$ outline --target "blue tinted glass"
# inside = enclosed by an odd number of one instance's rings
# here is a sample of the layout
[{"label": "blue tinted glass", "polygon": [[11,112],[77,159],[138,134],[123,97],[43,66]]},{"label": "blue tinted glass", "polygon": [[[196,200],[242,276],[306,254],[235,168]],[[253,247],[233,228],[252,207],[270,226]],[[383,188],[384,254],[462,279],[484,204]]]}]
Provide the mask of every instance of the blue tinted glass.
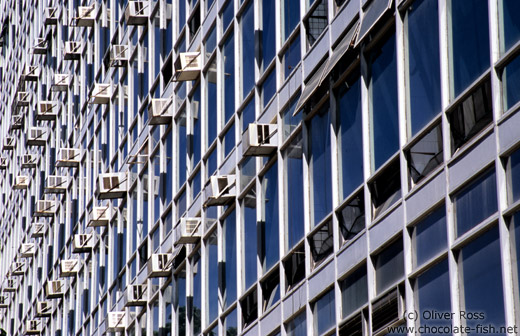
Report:
[{"label": "blue tinted glass", "polygon": [[494,169],[480,177],[455,195],[455,206],[457,226],[457,236],[460,236],[493,214],[497,211],[497,195],[495,171]]},{"label": "blue tinted glass", "polygon": [[373,170],[376,170],[398,150],[398,125],[397,94],[397,74],[395,48],[395,35],[392,35],[379,49],[374,51],[370,56],[372,60],[371,65],[371,86],[372,122],[371,126],[372,130],[373,150]]},{"label": "blue tinted glass", "polygon": [[207,54],[211,54],[214,50],[216,46],[216,28],[217,27],[213,26],[209,34],[206,39],[205,49]]},{"label": "blue tinted glass", "polygon": [[313,225],[318,224],[332,209],[332,183],[331,176],[332,172],[331,163],[330,120],[329,109],[329,105],[324,105],[316,115],[312,119],[309,126],[309,138],[310,156],[312,176],[313,206],[314,220]]},{"label": "blue tinted glass", "polygon": [[286,80],[288,77],[296,67],[300,61],[301,56],[300,43],[300,38],[298,35],[295,39],[290,42],[290,44],[283,57],[284,77]]},{"label": "blue tinted glass", "polygon": [[306,336],[307,334],[306,323],[306,314],[305,310],[289,322],[287,324],[286,328],[287,332],[286,335],[289,336]]},{"label": "blue tinted glass", "polygon": [[517,201],[520,197],[520,150],[518,150],[512,154],[510,158],[510,166],[511,186],[510,184],[511,192],[510,190],[511,196],[511,203]]},{"label": "blue tinted glass", "polygon": [[235,108],[234,95],[235,86],[234,73],[234,56],[233,33],[228,38],[224,45],[222,53],[223,53],[222,58],[224,61],[224,103],[225,123],[233,116]]},{"label": "blue tinted glass", "polygon": [[237,296],[236,281],[237,276],[236,269],[236,225],[235,210],[225,219],[223,226],[224,236],[225,237],[224,250],[225,259],[224,264],[223,285],[224,290],[223,297],[225,298],[224,305],[226,308],[235,301]]},{"label": "blue tinted glass", "polygon": [[516,57],[515,59],[504,68],[503,76],[504,80],[503,79],[504,88],[505,110],[511,109],[514,105],[520,101],[520,57]]},{"label": "blue tinted glass", "polygon": [[198,194],[201,190],[201,173],[200,168],[193,179],[192,187],[192,191],[193,199],[195,199]]},{"label": "blue tinted glass", "polygon": [[476,312],[483,313],[484,319],[476,320],[466,319],[466,324],[470,327],[475,328],[477,324],[500,326],[504,326],[505,321],[502,282],[501,258],[499,234],[498,228],[495,227],[466,246],[462,250],[462,263],[463,281],[461,290],[465,301],[463,305],[465,312]]},{"label": "blue tinted glass", "polygon": [[404,276],[404,267],[403,242],[401,238],[383,250],[375,259],[376,277],[376,290],[378,294],[382,292],[397,281]]},{"label": "blue tinted glass", "polygon": [[520,2],[516,0],[502,0],[503,30],[503,51],[509,50],[514,44],[520,40],[520,22],[517,15],[520,11]]},{"label": "blue tinted glass", "polygon": [[242,27],[242,76],[243,74],[242,83],[242,98],[245,98],[252,88],[253,88],[255,80],[254,75],[255,71],[255,49],[254,11],[253,2],[250,2],[242,15],[242,19],[241,23]]},{"label": "blue tinted glass", "polygon": [[[419,314],[421,325],[451,326],[451,320],[443,318],[435,318],[431,312],[446,313],[451,313],[450,289],[449,276],[448,261],[444,260],[418,277],[417,282],[417,297],[419,309]],[[421,335],[429,335],[433,336],[439,334],[421,333]]]},{"label": "blue tinted glass", "polygon": [[215,139],[217,135],[217,86],[215,82],[208,80],[207,83],[207,95],[208,127],[208,145],[212,144]]},{"label": "blue tinted glass", "polygon": [[161,52],[160,54],[161,46],[161,30],[159,26],[155,26],[154,33],[154,37],[155,47],[156,49],[154,53],[154,78],[157,76],[160,70],[161,64],[160,65],[161,57]]},{"label": "blue tinted glass", "polygon": [[[180,331],[186,331],[186,279],[178,275],[174,284],[176,293],[177,301],[177,314],[175,314],[177,319],[178,327]],[[185,336],[185,332],[180,334]]]},{"label": "blue tinted glass", "polygon": [[193,163],[192,167],[195,167],[201,158],[201,147],[202,137],[201,130],[200,111],[201,107],[200,100],[200,87],[198,85],[192,98],[191,107],[193,127],[192,149],[193,157]]},{"label": "blue tinted glass", "polygon": [[178,29],[179,33],[181,32],[183,28],[186,23],[186,0],[178,0],[178,16],[179,14],[178,21]]},{"label": "blue tinted glass", "polygon": [[207,0],[206,2],[207,8],[206,6],[207,10],[208,12],[214,2],[214,0]]},{"label": "blue tinted glass", "polygon": [[409,84],[410,105],[411,113],[411,127],[413,135],[429,122],[441,110],[440,89],[439,31],[438,24],[438,12],[436,0],[420,0],[414,2],[408,11],[408,18]]},{"label": "blue tinted glass", "polygon": [[165,196],[165,204],[167,205],[171,202],[173,195],[173,168],[172,166],[173,162],[172,158],[174,154],[173,151],[172,138],[171,131],[169,131],[166,136],[166,175],[164,180]]},{"label": "blue tinted glass", "polygon": [[263,64],[264,70],[271,61],[275,55],[276,43],[275,34],[275,17],[276,19],[275,4],[277,2],[270,0],[262,0],[262,16],[263,20],[262,41],[262,52]]},{"label": "blue tinted glass", "polygon": [[366,265],[363,265],[351,274],[341,282],[342,302],[342,317],[344,318],[348,316],[357,309],[366,303],[368,299],[367,274]]},{"label": "blue tinted glass", "polygon": [[357,187],[363,182],[363,167],[361,111],[361,90],[359,73],[356,72],[352,78],[343,85],[338,93],[338,104],[339,131],[341,142],[341,148],[339,152],[341,157],[342,167],[342,180],[343,198],[345,198]]},{"label": "blue tinted glass", "polygon": [[263,103],[263,107],[265,108],[272,98],[276,92],[276,73],[275,68],[266,78],[262,85]]},{"label": "blue tinted glass", "polygon": [[262,180],[263,189],[265,194],[263,199],[265,216],[265,222],[263,223],[262,234],[263,245],[262,247],[263,251],[262,255],[266,258],[263,261],[264,271],[269,269],[279,260],[279,225],[278,198],[278,178],[277,163],[275,163],[268,171]]},{"label": "blue tinted glass", "polygon": [[333,289],[323,296],[315,303],[314,310],[314,317],[317,331],[318,335],[322,335],[323,333],[327,331],[335,325],[335,304],[334,289]]},{"label": "blue tinted glass", "polygon": [[299,99],[299,95],[296,95],[290,102],[286,109],[282,112],[283,116],[283,140],[285,141],[300,123],[302,118],[302,113],[299,113],[294,116],[293,115],[297,103]]},{"label": "blue tinted glass", "polygon": [[233,311],[226,316],[225,322],[226,328],[225,326],[226,332],[225,336],[234,336],[238,334],[237,331],[237,311],[235,308]]},{"label": "blue tinted glass", "polygon": [[230,154],[233,149],[235,145],[235,128],[234,123],[227,131],[225,135],[224,136],[224,157],[226,157]]},{"label": "blue tinted glass", "polygon": [[247,105],[242,112],[242,133],[246,131],[246,130],[249,126],[249,124],[254,123],[255,119],[256,119],[255,114],[255,99],[253,98]]},{"label": "blue tinted glass", "polygon": [[223,30],[224,32],[233,19],[234,15],[234,10],[233,1],[231,0],[225,5],[225,7],[222,13]]},{"label": "blue tinted glass", "polygon": [[[209,247],[208,266],[208,274],[213,275],[218,274],[218,249],[217,236],[215,231],[211,236],[209,243]],[[208,298],[209,305],[209,309],[208,314],[210,323],[216,318],[218,314],[218,281],[208,281],[208,285],[209,299]]]},{"label": "blue tinted glass", "polygon": [[490,65],[489,38],[488,9],[488,5],[487,1],[451,1],[451,23],[453,66],[453,82],[454,96],[456,97],[484,72]]},{"label": "blue tinted glass", "polygon": [[153,212],[154,224],[158,220],[160,215],[161,193],[157,189],[161,187],[159,183],[161,179],[160,164],[160,157],[158,154],[153,160],[153,172],[154,174],[153,179],[151,182],[151,187],[153,191],[154,198],[153,203],[154,201],[154,208]]},{"label": "blue tinted glass", "polygon": [[302,144],[301,136],[300,136],[294,140],[288,148],[285,156],[286,168],[284,171],[286,177],[287,193],[287,229],[289,248],[290,249],[294,246],[302,239],[304,232],[304,203],[303,196],[304,192],[303,187]]},{"label": "blue tinted glass", "polygon": [[[513,218],[514,230],[515,247],[512,247],[512,250],[516,252],[516,264],[513,264],[512,268],[514,273],[513,274],[517,273],[520,269],[520,257],[519,259],[520,253],[520,213],[517,212],[514,216]],[[518,299],[518,293],[516,299],[517,301]],[[518,283],[518,278],[516,280]],[[516,266],[516,271],[515,269]]]},{"label": "blue tinted glass", "polygon": [[440,207],[416,225],[415,239],[416,257],[416,265],[419,266],[433,257],[445,249],[447,245],[447,235],[446,226],[445,209],[444,207]]},{"label": "blue tinted glass", "polygon": [[179,218],[182,217],[182,216],[186,210],[186,190],[184,189],[178,200],[178,216]]},{"label": "blue tinted glass", "polygon": [[193,322],[194,334],[199,334],[201,325],[202,300],[201,295],[202,294],[201,289],[201,266],[200,255],[197,253],[195,260],[197,261],[193,261],[193,296],[193,316],[192,314]]},{"label": "blue tinted glass", "polygon": [[[245,240],[244,244],[245,256],[245,289],[249,288],[257,279],[257,234],[256,211],[254,193],[255,195],[254,188],[246,197],[244,212],[244,232]],[[253,199],[248,200],[249,196]]]},{"label": "blue tinted glass", "polygon": [[298,24],[300,19],[300,0],[283,0],[283,14],[284,12],[283,19],[283,42],[288,38],[290,34]]},{"label": "blue tinted glass", "polygon": [[169,54],[172,49],[172,20],[168,20],[166,21],[167,23],[166,30],[164,30],[162,34],[163,36],[162,47],[163,45],[162,52],[163,56],[165,57]]},{"label": "blue tinted glass", "polygon": [[178,178],[179,178],[177,187],[179,188],[186,180],[186,172],[187,168],[186,161],[187,146],[186,141],[186,121],[184,113],[177,121],[178,129],[178,139],[177,137],[178,144],[178,148],[176,156],[178,160],[178,167],[179,171],[178,174]]},{"label": "blue tinted glass", "polygon": [[207,167],[208,177],[214,174],[217,168],[217,151],[215,150],[214,149],[210,155],[209,155],[207,163]]}]

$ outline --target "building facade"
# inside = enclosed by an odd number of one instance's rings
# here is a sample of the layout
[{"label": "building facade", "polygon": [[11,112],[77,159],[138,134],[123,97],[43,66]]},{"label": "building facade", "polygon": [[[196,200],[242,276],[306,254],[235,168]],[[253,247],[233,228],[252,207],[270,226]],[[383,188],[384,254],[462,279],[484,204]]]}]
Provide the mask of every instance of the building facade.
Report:
[{"label": "building facade", "polygon": [[1,2],[0,183],[0,327],[10,335],[290,335],[517,334],[520,317],[519,259],[520,247],[520,40],[520,3],[516,0],[163,0],[153,1],[5,0]]}]

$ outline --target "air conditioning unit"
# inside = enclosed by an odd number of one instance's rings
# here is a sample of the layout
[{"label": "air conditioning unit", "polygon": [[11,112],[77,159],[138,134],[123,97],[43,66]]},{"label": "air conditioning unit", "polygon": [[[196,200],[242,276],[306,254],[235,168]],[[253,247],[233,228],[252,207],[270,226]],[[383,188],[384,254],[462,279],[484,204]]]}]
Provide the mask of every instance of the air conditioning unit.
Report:
[{"label": "air conditioning unit", "polygon": [[27,144],[29,146],[45,146],[47,139],[48,135],[47,128],[41,127],[30,127],[28,131]]},{"label": "air conditioning unit", "polygon": [[104,174],[100,174],[98,178],[98,186],[97,184],[98,198],[101,199],[105,199],[122,198],[126,195],[127,189],[127,173],[106,173]]},{"label": "air conditioning unit", "polygon": [[24,168],[34,168],[37,166],[38,160],[38,155],[36,154],[24,154],[22,157],[21,167]]},{"label": "air conditioning unit", "polygon": [[36,117],[37,120],[56,120],[58,114],[59,106],[58,102],[48,101],[42,101],[38,102],[38,107]]},{"label": "air conditioning unit", "polygon": [[13,186],[13,189],[24,190],[22,189],[27,189],[29,185],[30,177],[28,176],[18,175],[20,176],[16,176],[15,183]]},{"label": "air conditioning unit", "polygon": [[7,279],[5,284],[3,288],[3,292],[16,292],[16,291],[18,287],[18,282],[15,277],[10,279]]},{"label": "air conditioning unit", "polygon": [[41,54],[45,55],[47,52],[48,47],[47,42],[48,41],[44,38],[36,38],[35,44],[33,48],[33,54]]},{"label": "air conditioning unit", "polygon": [[197,217],[195,218],[182,218],[179,224],[175,230],[175,244],[189,244],[196,243],[200,240],[201,234],[200,236],[201,230],[201,219]]},{"label": "air conditioning unit", "polygon": [[81,42],[73,41],[67,41],[66,43],[65,41],[64,52],[64,60],[79,60],[81,57],[82,50],[82,46]]},{"label": "air conditioning unit", "polygon": [[94,248],[95,244],[96,243],[94,234],[76,234],[74,235],[73,244],[73,248],[72,252],[74,253],[78,253],[89,252]]},{"label": "air conditioning unit", "polygon": [[3,140],[3,150],[10,150],[14,149],[15,145],[15,138],[12,136],[5,136]]},{"label": "air conditioning unit", "polygon": [[147,1],[129,1],[127,6],[125,10],[125,20],[127,25],[146,25],[149,15],[149,9]]},{"label": "air conditioning unit", "polygon": [[263,156],[272,154],[276,150],[278,141],[277,140],[277,125],[273,124],[255,124],[251,123],[243,136],[243,156]]},{"label": "air conditioning unit", "polygon": [[90,213],[89,216],[89,221],[88,226],[91,227],[107,226],[111,218],[111,210],[109,206],[108,205],[105,207],[94,207]]},{"label": "air conditioning unit", "polygon": [[225,205],[234,200],[236,195],[235,194],[235,175],[225,175],[221,176],[211,176],[210,180],[211,182],[212,194],[206,202],[206,206]]},{"label": "air conditioning unit", "polygon": [[7,308],[9,305],[10,300],[8,295],[0,295],[0,308]]},{"label": "air conditioning unit", "polygon": [[32,224],[31,238],[40,238],[44,236],[46,227],[45,224],[41,223],[36,223]]},{"label": "air conditioning unit", "polygon": [[15,276],[19,276],[24,274],[25,270],[25,262],[23,261],[22,261],[13,262],[13,263],[11,267],[11,275]]},{"label": "air conditioning unit", "polygon": [[22,244],[20,251],[21,257],[24,258],[31,258],[35,255],[36,251],[36,245],[33,243],[24,243],[26,244]]},{"label": "air conditioning unit", "polygon": [[65,193],[68,187],[68,183],[69,181],[68,176],[49,175],[46,180],[46,184],[45,188],[44,193]]},{"label": "air conditioning unit", "polygon": [[58,7],[47,7],[45,8],[44,17],[44,25],[56,25],[58,20]]},{"label": "air conditioning unit", "polygon": [[52,309],[53,309],[51,301],[37,301],[36,308],[36,317],[50,317],[52,314]]},{"label": "air conditioning unit", "polygon": [[23,122],[24,120],[24,115],[22,114],[15,114],[17,115],[12,115],[10,130],[13,130],[22,129],[24,124]]},{"label": "air conditioning unit", "polygon": [[72,25],[74,26],[83,27],[93,27],[95,22],[96,14],[95,7],[95,3],[91,4],[93,5],[87,6],[79,6],[78,9],[78,16],[74,18],[73,19]]},{"label": "air conditioning unit", "polygon": [[37,81],[39,77],[40,72],[38,66],[26,66],[24,71],[22,75],[23,80],[28,81]]},{"label": "air conditioning unit", "polygon": [[136,284],[132,285],[128,285],[125,291],[124,297],[125,307],[138,306],[145,306],[147,303],[147,286],[144,284]]},{"label": "air conditioning unit", "polygon": [[7,163],[8,161],[6,157],[0,157],[0,169],[7,169]]},{"label": "air conditioning unit", "polygon": [[26,329],[25,334],[28,335],[37,335],[41,333],[42,331],[42,322],[39,320],[27,320],[26,323]]},{"label": "air conditioning unit", "polygon": [[17,107],[24,106],[28,106],[30,101],[30,96],[29,92],[17,92]]},{"label": "air conditioning unit", "polygon": [[201,70],[201,52],[185,52],[180,54],[175,63],[176,77],[176,81],[190,81],[195,80],[199,77]]},{"label": "air conditioning unit", "polygon": [[66,91],[68,88],[71,82],[71,75],[67,74],[55,74],[54,77],[54,83],[51,88],[54,91]]},{"label": "air conditioning unit", "polygon": [[127,326],[127,321],[126,314],[123,310],[119,312],[108,312],[107,321],[107,327],[106,331],[111,332],[123,332]]},{"label": "air conditioning unit", "polygon": [[52,217],[55,213],[57,209],[57,202],[54,200],[38,200],[36,204],[36,207],[34,215],[36,217]]},{"label": "air conditioning unit", "polygon": [[403,298],[398,287],[385,294],[372,302],[372,316],[371,314],[373,335],[381,334],[382,332],[386,332],[387,328],[401,319],[404,313],[404,303]]},{"label": "air conditioning unit", "polygon": [[80,162],[81,150],[77,148],[60,148],[57,155],[56,166],[59,167],[78,167]]},{"label": "air conditioning unit", "polygon": [[172,99],[166,99],[163,98],[159,99],[151,99],[151,101],[148,108],[149,122],[150,125],[155,125],[168,124],[172,119],[172,108],[171,110],[172,103]]},{"label": "air conditioning unit", "polygon": [[89,103],[92,104],[108,104],[110,100],[111,96],[111,85],[109,84],[96,83],[93,89],[90,99]]},{"label": "air conditioning unit", "polygon": [[148,277],[166,277],[170,275],[172,270],[172,260],[170,260],[170,254],[166,254],[152,254],[147,266],[148,268]]},{"label": "air conditioning unit", "polygon": [[72,277],[77,275],[79,271],[80,265],[79,259],[66,259],[60,261],[60,269],[61,271],[60,276],[63,277]]},{"label": "air conditioning unit", "polygon": [[124,66],[129,59],[130,50],[128,46],[126,45],[111,45],[110,50],[110,66],[115,67],[119,67]]},{"label": "air conditioning unit", "polygon": [[60,298],[64,295],[65,289],[65,284],[64,280],[51,280],[53,281],[48,281],[46,285],[46,298],[49,299]]}]

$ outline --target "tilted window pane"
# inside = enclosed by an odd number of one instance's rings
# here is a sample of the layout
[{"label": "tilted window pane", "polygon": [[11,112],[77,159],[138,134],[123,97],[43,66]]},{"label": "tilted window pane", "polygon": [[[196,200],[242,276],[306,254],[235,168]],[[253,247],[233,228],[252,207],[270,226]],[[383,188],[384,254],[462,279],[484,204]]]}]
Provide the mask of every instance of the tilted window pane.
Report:
[{"label": "tilted window pane", "polygon": [[520,56],[518,56],[505,67],[502,76],[502,82],[504,87],[503,91],[504,99],[504,112],[510,109],[517,104],[520,100]]},{"label": "tilted window pane", "polygon": [[256,192],[254,188],[247,193],[244,202],[244,235],[245,239],[244,244],[244,254],[245,262],[244,260],[245,272],[245,289],[249,288],[257,279],[257,229],[256,196]]},{"label": "tilted window pane", "polygon": [[334,244],[332,222],[327,222],[312,235],[309,239],[309,243],[314,263],[314,267],[322,261],[333,252]]},{"label": "tilted window pane", "polygon": [[384,169],[369,185],[369,189],[371,193],[371,197],[373,205],[373,218],[375,218],[388,209],[401,198],[400,164],[399,160],[395,160]]},{"label": "tilted window pane", "polygon": [[305,278],[305,255],[304,248],[305,247],[301,246],[294,251],[284,262],[285,275],[286,279],[287,291]]},{"label": "tilted window pane", "polygon": [[442,251],[447,248],[447,235],[445,211],[445,207],[443,206],[435,210],[424,219],[417,224],[415,228],[413,244],[416,252],[415,261],[415,265],[419,266],[433,257]]},{"label": "tilted window pane", "polygon": [[303,146],[301,135],[299,135],[292,141],[285,154],[285,162],[286,166],[284,170],[285,179],[287,190],[285,197],[287,204],[287,211],[286,220],[287,224],[288,246],[289,249],[296,245],[302,238],[304,233],[304,222],[303,177],[302,144]]},{"label": "tilted window pane", "polygon": [[299,95],[296,95],[289,103],[288,105],[282,113],[283,117],[283,142],[287,139],[300,123],[302,117],[302,113],[299,113],[294,116],[293,115],[295,109],[299,99]]},{"label": "tilted window pane", "polygon": [[242,315],[242,322],[244,327],[254,322],[258,317],[258,313],[257,292],[256,288],[251,292],[241,301]]},{"label": "tilted window pane", "polygon": [[427,133],[414,145],[405,153],[408,161],[408,170],[413,182],[417,183],[434,170],[443,162],[443,155],[442,126],[440,124]]},{"label": "tilted window pane", "polygon": [[236,283],[237,273],[236,268],[237,264],[236,245],[236,217],[235,210],[232,211],[224,221],[223,227],[225,243],[224,244],[224,252],[225,260],[222,269],[224,273],[221,278],[223,282],[221,287],[225,291],[222,294],[225,308],[229,307],[237,298],[237,290]]},{"label": "tilted window pane", "polygon": [[403,242],[402,238],[399,239],[386,248],[375,257],[375,262],[374,262],[376,273],[376,291],[378,294],[384,291],[391,285],[395,283],[404,276],[404,265]]},{"label": "tilted window pane", "polygon": [[346,278],[340,282],[342,297],[342,319],[348,316],[363,305],[368,302],[368,291],[367,272],[366,265],[364,264],[356,270]]},{"label": "tilted window pane", "polygon": [[200,252],[197,252],[192,260],[193,282],[193,301],[191,319],[194,334],[199,334],[201,327],[202,305],[201,278],[201,267]]},{"label": "tilted window pane", "polygon": [[263,269],[265,271],[269,270],[279,259],[279,222],[278,199],[278,174],[277,163],[275,163],[268,171],[262,179],[263,196],[262,200],[264,208],[264,214],[263,223],[261,223],[261,240],[262,244],[261,249],[261,253]]},{"label": "tilted window pane", "polygon": [[321,335],[330,329],[335,325],[335,305],[334,288],[330,290],[314,303],[313,312],[315,325],[315,329],[318,335]]},{"label": "tilted window pane", "polygon": [[246,97],[254,85],[255,79],[255,40],[254,17],[254,7],[252,2],[250,2],[244,12],[242,16],[241,26],[242,30],[242,66],[241,70],[242,78],[242,99]]},{"label": "tilted window pane", "polygon": [[263,296],[263,311],[265,311],[280,300],[280,280],[279,271],[277,268],[268,278],[261,283]]},{"label": "tilted window pane", "polygon": [[208,281],[208,291],[209,295],[208,300],[208,312],[209,322],[212,322],[217,317],[218,313],[218,280],[211,276],[212,275],[217,275],[219,263],[218,262],[218,248],[217,231],[215,230],[211,235],[208,241],[208,272],[209,276]]},{"label": "tilted window pane", "polygon": [[498,210],[497,199],[497,191],[495,170],[493,169],[480,176],[469,185],[457,193],[454,197],[454,201],[456,216],[457,232],[457,236],[461,236],[475,226],[493,214]]},{"label": "tilted window pane", "polygon": [[321,2],[313,9],[311,13],[304,22],[306,30],[307,42],[307,47],[310,48],[316,41],[327,26],[328,22],[328,9],[326,0],[317,0]]},{"label": "tilted window pane", "polygon": [[339,227],[344,240],[348,241],[352,239],[360,232],[365,228],[365,212],[364,193],[362,192],[357,195],[338,213]]},{"label": "tilted window pane", "polygon": [[[227,122],[233,115],[235,111],[234,90],[235,91],[234,64],[234,49],[233,34],[231,34],[226,41],[223,48],[222,53],[222,57],[224,64],[223,66],[224,70],[223,78],[224,104],[224,112],[225,122]],[[232,8],[232,0],[230,2]]]}]

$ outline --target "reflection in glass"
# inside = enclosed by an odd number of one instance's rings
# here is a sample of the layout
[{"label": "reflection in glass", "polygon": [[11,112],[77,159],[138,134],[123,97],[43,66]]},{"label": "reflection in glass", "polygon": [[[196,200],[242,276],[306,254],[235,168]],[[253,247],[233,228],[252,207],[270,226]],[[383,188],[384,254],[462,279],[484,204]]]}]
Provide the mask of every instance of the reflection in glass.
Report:
[{"label": "reflection in glass", "polygon": [[262,245],[260,247],[261,251],[260,255],[262,259],[262,265],[264,272],[271,268],[279,259],[279,223],[278,200],[278,174],[277,163],[275,163],[267,172],[262,179],[262,200],[264,208],[263,215],[263,222],[260,223],[260,229],[261,235],[260,240]]},{"label": "reflection in glass", "polygon": [[414,240],[413,240],[416,253],[415,260],[415,265],[419,266],[432,258],[442,251],[447,247],[447,236],[445,210],[444,205],[435,210],[417,224],[414,231]]},{"label": "reflection in glass", "polygon": [[342,303],[342,318],[346,317],[366,303],[368,300],[368,289],[366,264],[365,263],[340,282]]},{"label": "reflection in glass", "polygon": [[304,233],[303,219],[304,215],[303,184],[302,138],[300,133],[291,143],[284,154],[285,160],[284,159],[285,165],[284,173],[287,193],[285,198],[287,203],[286,217],[288,246],[289,249],[296,245],[301,239]]},{"label": "reflection in glass", "polygon": [[289,322],[287,323],[286,328],[287,333],[285,334],[288,336],[306,336],[307,334],[306,323],[306,314],[305,309],[303,312],[298,315]]},{"label": "reflection in glass", "polygon": [[255,72],[255,56],[255,39],[254,16],[254,9],[253,4],[251,1],[247,6],[242,15],[241,25],[242,31],[242,65],[241,69],[242,79],[242,100],[246,97],[254,85],[255,80],[254,76]]},{"label": "reflection in glass", "polygon": [[222,227],[224,239],[224,256],[225,258],[223,267],[219,268],[225,273],[221,275],[223,292],[222,295],[224,303],[224,308],[228,307],[236,300],[237,296],[236,280],[237,278],[236,265],[237,261],[236,250],[236,215],[234,209],[225,220]]},{"label": "reflection in glass", "polygon": [[415,144],[409,150],[405,152],[408,162],[408,169],[411,177],[414,183],[417,183],[436,168],[443,162],[442,135],[442,128],[440,124],[426,134]]},{"label": "reflection in glass", "polygon": [[[232,32],[225,42],[222,51],[222,58],[224,63],[223,68],[224,68],[223,81],[223,90],[224,94],[223,98],[224,107],[223,105],[224,113],[224,117],[225,123],[232,117],[235,111],[234,91],[235,89],[234,66],[234,44],[233,40],[234,36]],[[232,0],[231,2],[231,8],[233,8]]]},{"label": "reflection in glass", "polygon": [[342,234],[344,240],[348,241],[352,239],[360,232],[365,228],[365,212],[364,193],[362,192],[357,195],[338,213],[339,227]]},{"label": "reflection in glass", "polygon": [[503,78],[503,84],[504,88],[502,92],[504,96],[504,111],[508,110],[515,106],[520,100],[520,57],[517,57],[507,65],[505,67],[502,74]]},{"label": "reflection in glass", "polygon": [[319,299],[314,303],[313,311],[314,319],[315,329],[318,335],[321,335],[327,331],[335,325],[335,304],[334,289],[331,289]]},{"label": "reflection in glass", "polygon": [[254,187],[246,194],[244,201],[244,238],[245,236],[244,245],[244,251],[245,283],[245,289],[249,288],[256,280],[257,276],[257,244],[256,197],[255,187]]},{"label": "reflection in glass", "polygon": [[387,247],[375,257],[374,263],[376,271],[376,290],[378,294],[384,291],[391,285],[395,283],[404,276],[404,266],[403,243],[402,237]]}]

